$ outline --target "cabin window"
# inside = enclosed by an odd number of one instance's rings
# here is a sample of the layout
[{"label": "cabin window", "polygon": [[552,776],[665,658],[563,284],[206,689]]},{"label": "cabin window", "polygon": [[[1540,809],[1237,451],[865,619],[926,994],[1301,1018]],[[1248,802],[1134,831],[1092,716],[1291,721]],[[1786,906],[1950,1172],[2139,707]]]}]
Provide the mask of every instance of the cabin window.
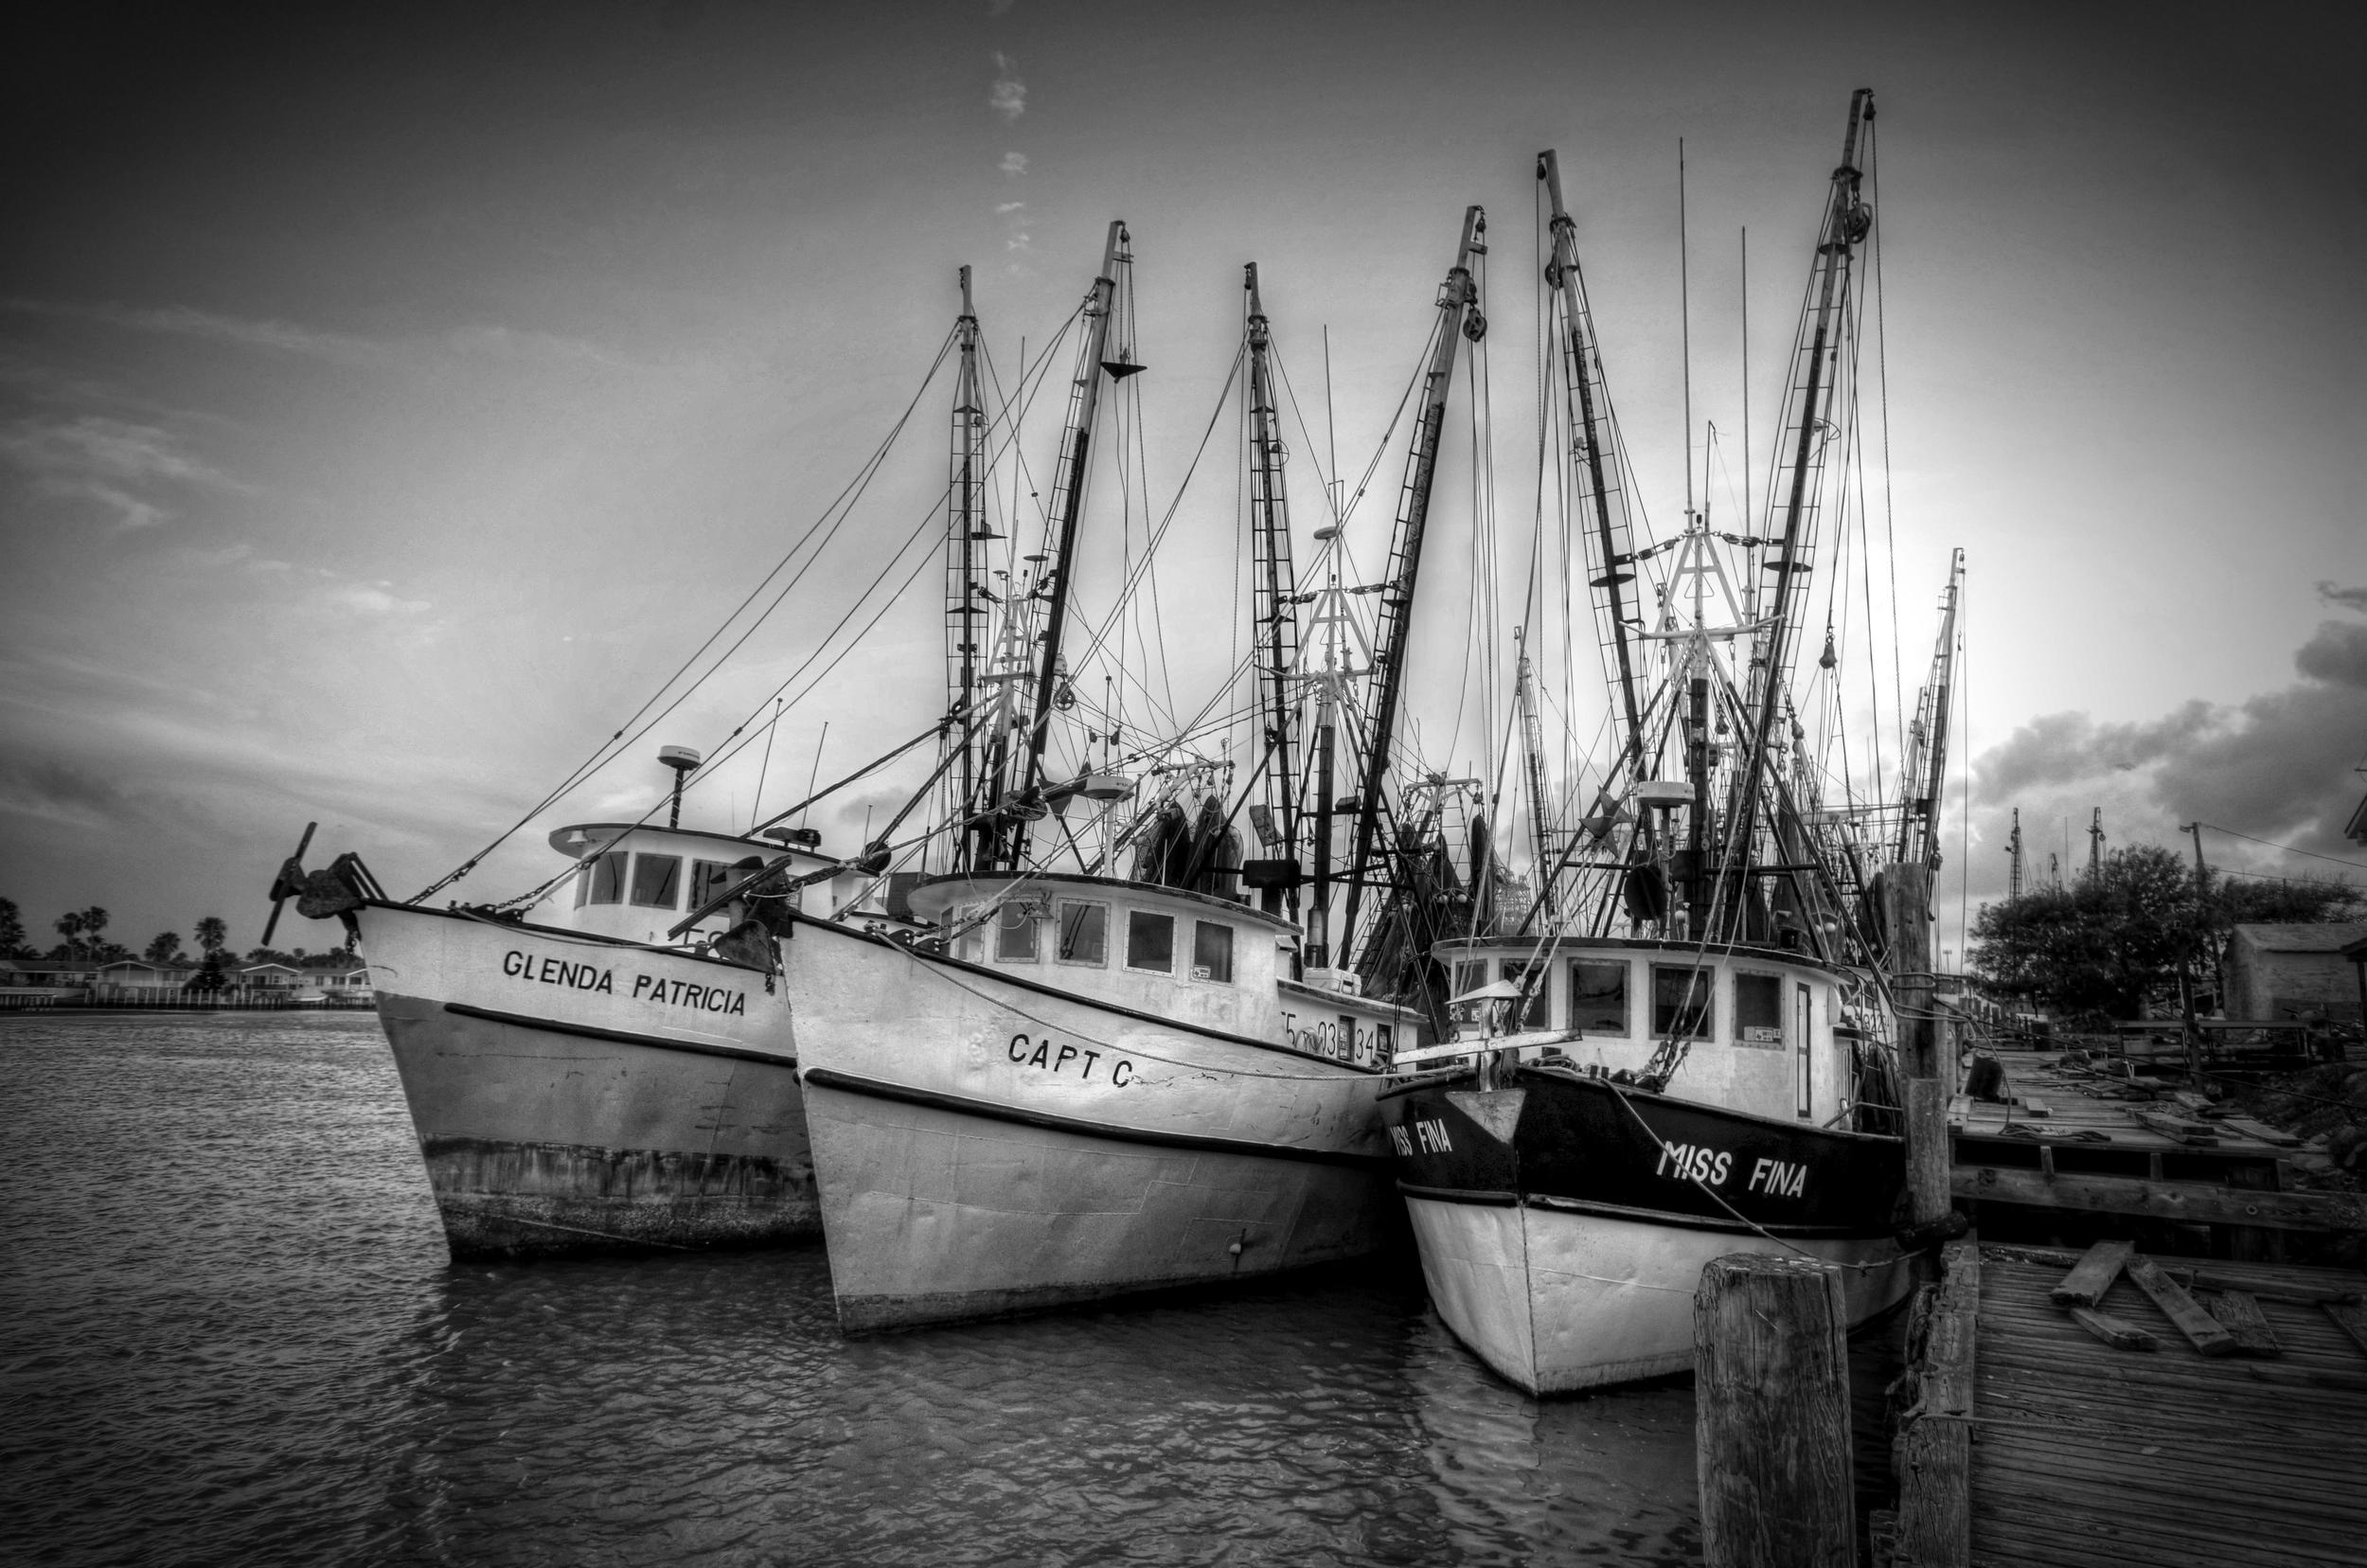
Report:
[{"label": "cabin window", "polygon": [[1735,1040],[1738,1044],[1780,1048],[1783,1043],[1782,994],[1784,982],[1779,976],[1738,971],[1735,977]]},{"label": "cabin window", "polygon": [[1549,1027],[1550,999],[1550,974],[1540,966],[1506,960],[1503,964],[1503,978],[1509,985],[1519,987],[1526,981],[1533,966],[1539,970],[1535,982],[1535,989],[1518,1018],[1507,1022],[1506,1030],[1540,1030]]},{"label": "cabin window", "polygon": [[1797,1067],[1798,1115],[1804,1120],[1812,1114],[1811,1031],[1810,1027],[1812,1001],[1810,988],[1804,983],[1795,987],[1795,1052]]},{"label": "cabin window", "polygon": [[631,900],[635,906],[672,909],[679,905],[682,857],[641,853],[634,857]]},{"label": "cabin window", "polygon": [[1037,925],[1033,904],[1010,903],[1000,907],[996,922],[996,959],[1001,962],[1035,962],[1038,956]]},{"label": "cabin window", "polygon": [[1168,915],[1130,910],[1128,916],[1127,968],[1170,973],[1173,970],[1174,918]]},{"label": "cabin window", "polygon": [[1195,921],[1195,933],[1192,973],[1194,979],[1228,983],[1233,980],[1233,928],[1225,924],[1207,921]]},{"label": "cabin window", "polygon": [[1628,1011],[1628,965],[1623,962],[1610,963],[1574,959],[1570,966],[1570,997],[1569,1026],[1586,1033],[1625,1037],[1629,1033]]},{"label": "cabin window", "polygon": [[1653,1032],[1658,1037],[1705,1039],[1712,1035],[1712,971],[1703,968],[1652,966],[1653,998]]},{"label": "cabin window", "polygon": [[589,890],[589,902],[593,904],[614,904],[622,902],[628,858],[627,851],[610,850],[595,857],[584,879],[584,884]]},{"label": "cabin window", "polygon": [[731,864],[699,860],[693,862],[690,907],[699,909],[720,895],[741,875]]},{"label": "cabin window", "polygon": [[[1463,960],[1453,964],[1450,996],[1465,996],[1487,984],[1487,964],[1483,960]],[[1475,1025],[1479,1023],[1484,1002],[1468,1002],[1451,1007],[1450,1015],[1454,1022],[1463,1025]]]},{"label": "cabin window", "polygon": [[1108,906],[1097,903],[1062,901],[1059,905],[1058,958],[1062,962],[1106,968],[1107,951]]}]

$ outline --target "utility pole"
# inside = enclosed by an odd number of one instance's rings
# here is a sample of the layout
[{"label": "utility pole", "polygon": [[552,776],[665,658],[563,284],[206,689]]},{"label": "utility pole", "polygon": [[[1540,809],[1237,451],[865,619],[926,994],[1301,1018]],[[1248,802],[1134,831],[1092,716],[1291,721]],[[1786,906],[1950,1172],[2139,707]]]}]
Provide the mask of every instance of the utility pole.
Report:
[{"label": "utility pole", "polygon": [[[2190,1078],[2198,1088],[2202,1084],[2200,1037],[2193,991],[2196,964],[2190,961],[2197,955],[2190,952],[2181,957],[2180,969],[2182,1035]],[[2200,839],[2201,825],[2198,820],[2181,826],[2180,830],[2190,834],[2194,843],[2196,873],[2196,944],[2203,940],[2207,912],[2208,883]]]}]

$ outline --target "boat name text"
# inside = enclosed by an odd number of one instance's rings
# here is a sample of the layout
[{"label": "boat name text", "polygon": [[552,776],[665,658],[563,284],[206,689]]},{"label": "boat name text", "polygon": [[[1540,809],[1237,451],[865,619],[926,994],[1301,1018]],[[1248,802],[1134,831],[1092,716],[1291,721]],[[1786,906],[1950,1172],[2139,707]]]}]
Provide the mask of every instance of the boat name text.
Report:
[{"label": "boat name text", "polygon": [[1445,1121],[1435,1119],[1415,1119],[1411,1124],[1412,1133],[1403,1127],[1391,1127],[1389,1131],[1398,1154],[1411,1157],[1415,1154],[1417,1143],[1421,1153],[1451,1152],[1452,1148]]},{"label": "boat name text", "polygon": [[1726,1151],[1711,1149],[1705,1147],[1665,1141],[1655,1174],[1683,1182],[1721,1186],[1730,1173],[1732,1155]]},{"label": "boat name text", "polygon": [[[1047,1069],[1057,1074],[1064,1071],[1074,1061],[1080,1061],[1079,1079],[1089,1081],[1095,1064],[1106,1053],[1068,1043],[1056,1042],[1048,1037],[1032,1040],[1028,1034],[1017,1033],[1011,1039],[1006,1052],[1012,1063]],[[1125,1087],[1131,1079],[1134,1065],[1125,1058],[1114,1059],[1107,1078],[1112,1086]]]},{"label": "boat name text", "polygon": [[[502,968],[504,974],[531,982],[604,994],[614,994],[614,971],[595,964],[550,956],[535,956],[514,950],[505,953]],[[645,974],[633,974],[629,994],[636,1000],[723,1015],[741,1016],[746,1013],[746,992]]]}]

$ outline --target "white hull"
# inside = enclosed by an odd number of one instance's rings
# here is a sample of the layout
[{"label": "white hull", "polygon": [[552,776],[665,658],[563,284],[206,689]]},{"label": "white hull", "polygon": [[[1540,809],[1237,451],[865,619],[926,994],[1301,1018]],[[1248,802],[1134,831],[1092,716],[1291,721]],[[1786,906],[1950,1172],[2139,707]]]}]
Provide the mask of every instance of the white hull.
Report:
[{"label": "white hull", "polygon": [[609,1248],[748,1245],[810,1238],[820,1226],[787,1000],[756,971],[676,953],[420,910],[373,906],[359,911],[363,948],[451,1247],[456,1256],[518,1256]]},{"label": "white hull", "polygon": [[1525,1203],[1501,1206],[1409,1196],[1405,1198],[1432,1301],[1454,1334],[1497,1374],[1535,1397],[1691,1371],[1694,1363],[1691,1300],[1705,1263],[1729,1254],[1799,1252],[1843,1264],[1849,1323],[1853,1327],[1897,1305],[1913,1284],[1912,1260],[1889,1238],[1774,1241],[1751,1232],[1647,1222]]},{"label": "white hull", "polygon": [[1374,1072],[1007,980],[999,973],[838,930],[801,923],[785,961],[806,1046],[801,1060],[823,1218],[842,1327],[863,1330],[1005,1314],[1150,1290],[1218,1282],[1360,1256],[1379,1246],[1396,1221]]}]

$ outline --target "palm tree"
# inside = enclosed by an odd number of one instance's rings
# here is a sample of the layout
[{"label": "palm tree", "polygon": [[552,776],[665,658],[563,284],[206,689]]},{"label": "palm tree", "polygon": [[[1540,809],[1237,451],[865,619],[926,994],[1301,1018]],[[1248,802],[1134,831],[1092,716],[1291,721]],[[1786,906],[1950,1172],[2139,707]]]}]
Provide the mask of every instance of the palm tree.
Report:
[{"label": "palm tree", "polygon": [[220,917],[207,916],[200,919],[195,925],[195,937],[202,951],[209,954],[219,952],[226,944],[226,924]]},{"label": "palm tree", "polygon": [[178,933],[167,932],[158,935],[149,945],[144,955],[149,962],[159,964],[169,963],[179,956],[184,941]]},{"label": "palm tree", "polygon": [[80,936],[85,928],[85,920],[82,912],[69,912],[56,918],[54,928],[65,937],[66,956],[71,959],[80,957],[82,950]]}]

